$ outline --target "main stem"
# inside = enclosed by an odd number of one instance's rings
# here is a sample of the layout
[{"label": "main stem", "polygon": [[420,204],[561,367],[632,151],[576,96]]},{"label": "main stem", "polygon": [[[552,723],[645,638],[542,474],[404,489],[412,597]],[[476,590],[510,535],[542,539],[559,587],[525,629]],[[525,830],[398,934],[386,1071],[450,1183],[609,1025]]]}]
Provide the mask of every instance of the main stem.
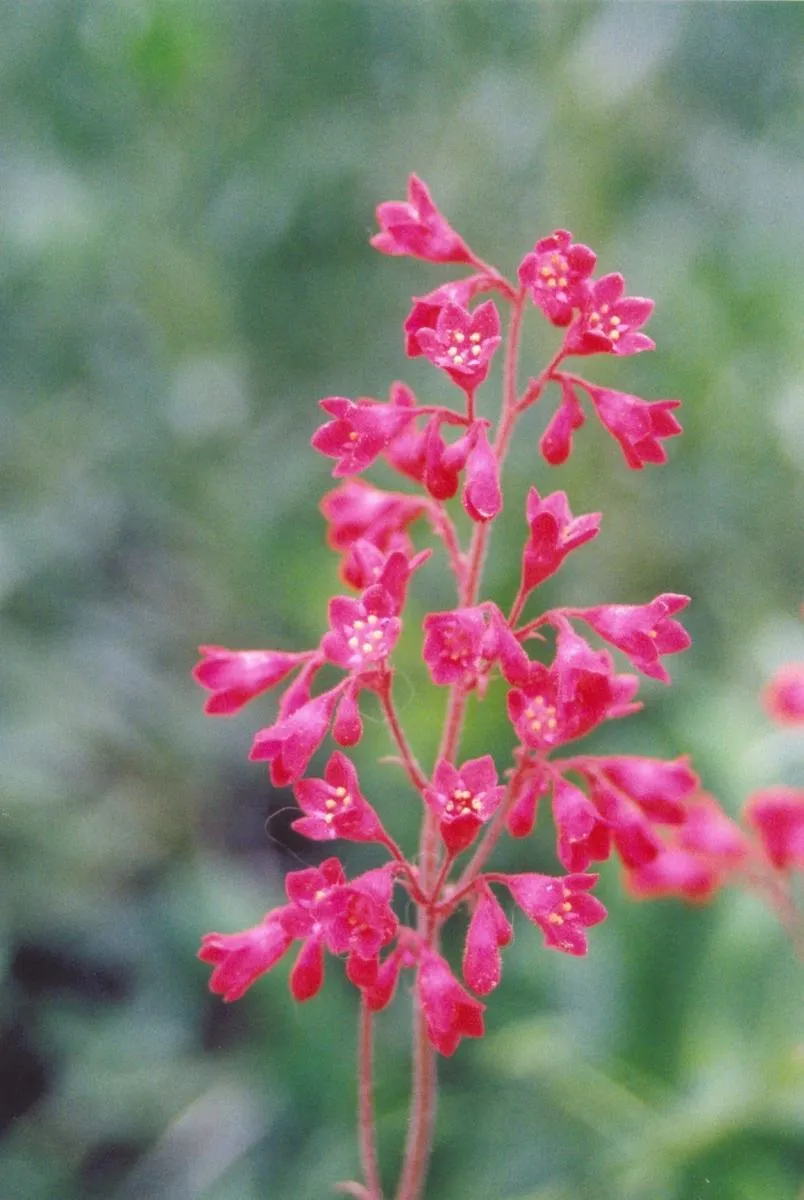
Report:
[{"label": "main stem", "polygon": [[370,1200],[382,1200],[382,1195],[377,1153],[373,1097],[373,1014],[363,996],[361,1001],[359,1033],[359,1078],[358,1087],[359,1139],[360,1155],[365,1185]]},{"label": "main stem", "polygon": [[[421,1200],[431,1152],[437,1095],[435,1052],[428,1038],[422,1006],[414,1000],[412,1105],[404,1163],[396,1200]],[[502,410],[494,442],[494,450],[500,474],[509,447],[510,439],[517,418],[517,368],[521,327],[526,293],[521,289],[514,298],[505,355]],[[434,898],[429,906],[419,908],[418,930],[428,946],[435,947],[440,922],[434,908],[439,897],[433,895],[439,869],[437,820],[428,807],[423,820],[419,859],[420,885],[425,894]],[[461,607],[471,607],[477,603],[490,533],[490,523],[479,523],[474,527],[464,580],[459,599]],[[465,718],[468,693],[459,682],[451,690],[438,757],[454,763],[458,752]]]}]

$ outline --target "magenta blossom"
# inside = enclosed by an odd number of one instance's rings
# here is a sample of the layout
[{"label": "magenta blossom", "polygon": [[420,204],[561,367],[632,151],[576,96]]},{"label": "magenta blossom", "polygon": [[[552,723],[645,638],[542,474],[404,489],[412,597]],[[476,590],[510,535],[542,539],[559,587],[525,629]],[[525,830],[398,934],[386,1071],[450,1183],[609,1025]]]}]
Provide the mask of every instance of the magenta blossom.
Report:
[{"label": "magenta blossom", "polygon": [[302,776],[313,754],[318,748],[326,735],[337,700],[343,689],[338,686],[304,703],[289,716],[281,719],[271,726],[259,731],[255,736],[249,757],[253,761],[269,761],[272,784],[277,787],[286,786]]},{"label": "magenta blossom", "polygon": [[539,442],[540,453],[551,466],[558,466],[565,462],[571,454],[574,434],[585,422],[585,416],[571,381],[561,375],[556,381],[560,384],[562,392],[562,401],[547,426]]},{"label": "magenta blossom", "polygon": [[498,784],[497,770],[490,755],[465,762],[459,769],[445,760],[439,760],[434,772],[432,786],[425,790],[424,797],[431,810],[438,817],[441,837],[451,855],[458,855],[471,844],[480,829],[496,812],[506,789]]},{"label": "magenta blossom", "polygon": [[556,326],[567,326],[572,318],[573,310],[582,306],[589,286],[589,280],[596,263],[596,255],[588,246],[572,242],[572,236],[567,230],[556,230],[553,234],[538,241],[531,252],[521,262],[518,271],[520,281],[527,289],[533,303],[539,306],[550,321]]},{"label": "magenta blossom", "polygon": [[325,841],[340,838],[355,841],[375,841],[384,839],[384,831],[377,815],[362,795],[356,769],[351,761],[337,750],[326,765],[323,779],[303,779],[295,784],[294,793],[298,803],[305,815],[293,822],[292,829],[312,840]]},{"label": "magenta blossom", "polygon": [[465,510],[473,521],[483,523],[494,519],[502,511],[503,501],[500,486],[497,459],[488,441],[485,423],[478,422],[474,445],[467,459],[466,472],[466,484],[462,497]]},{"label": "magenta blossom", "polygon": [[481,879],[477,887],[475,908],[467,930],[462,966],[465,983],[480,995],[487,995],[498,986],[501,976],[501,962],[500,947],[510,944],[513,938],[513,929],[502,908],[485,881]]},{"label": "magenta blossom", "polygon": [[[349,479],[323,497],[320,508],[328,524],[328,541],[332,548],[341,552],[347,551],[355,540],[362,538],[371,542],[383,551],[388,551],[409,525],[427,511],[427,500],[406,494],[384,491],[358,479]],[[397,543],[393,548],[401,548]]]},{"label": "magenta blossom", "polygon": [[594,874],[570,874],[563,877],[555,877],[539,874],[520,874],[495,877],[506,884],[516,902],[528,918],[542,929],[547,946],[578,956],[586,955],[588,947],[585,929],[604,921],[608,911],[599,900],[587,894],[599,877]]},{"label": "magenta blossom", "polygon": [[690,766],[687,756],[670,761],[637,756],[598,757],[595,761],[595,772],[632,800],[653,820],[668,824],[683,824],[687,814],[686,802],[699,790],[699,778]]},{"label": "magenta blossom", "polygon": [[407,255],[436,263],[472,263],[474,259],[471,251],[438,210],[432,200],[427,186],[414,173],[408,179],[408,196],[406,202],[386,202],[379,205],[375,214],[382,231],[371,238],[371,245],[383,253],[395,256]]},{"label": "magenta blossom", "polygon": [[215,966],[209,983],[210,991],[221,995],[226,1002],[238,1000],[257,979],[271,969],[287,951],[292,940],[281,924],[281,910],[274,910],[258,925],[240,933],[230,934],[209,933],[204,936],[198,958]]},{"label": "magenta blossom", "polygon": [[440,312],[449,303],[456,304],[467,309],[469,301],[479,293],[489,290],[494,284],[493,280],[486,274],[476,274],[461,280],[451,281],[440,286],[422,297],[414,297],[412,310],[404,322],[405,340],[405,351],[408,357],[415,357],[423,354],[416,335],[421,328],[435,329]]},{"label": "magenta blossom", "polygon": [[763,691],[762,698],[766,710],[779,724],[793,726],[804,724],[804,663],[789,663],[780,668]]},{"label": "magenta blossom", "polygon": [[557,834],[557,855],[562,865],[570,872],[584,871],[592,860],[603,861],[609,857],[611,849],[611,827],[585,793],[560,776],[555,779],[553,787],[552,805]]},{"label": "magenta blossom", "polygon": [[424,619],[425,637],[423,655],[435,683],[442,685],[462,682],[465,688],[483,687],[489,671],[495,661],[499,661],[509,682],[523,682],[528,676],[529,663],[526,654],[516,640],[500,611],[492,603],[475,607],[428,614]]},{"label": "magenta blossom", "polygon": [[523,550],[521,586],[522,593],[529,592],[558,570],[569,553],[596,537],[599,532],[601,513],[592,513],[574,518],[570,510],[566,493],[561,491],[550,494],[542,499],[534,486],[528,493],[526,513],[531,535]]},{"label": "magenta blossom", "polygon": [[671,844],[663,848],[655,858],[626,873],[625,880],[629,892],[636,898],[647,899],[678,896],[692,903],[708,901],[721,884],[721,876],[716,866],[698,855]]},{"label": "magenta blossom", "polygon": [[647,676],[669,683],[670,676],[660,660],[661,656],[681,652],[690,646],[691,638],[684,628],[671,617],[685,608],[691,602],[688,596],[664,592],[647,605],[605,605],[577,611],[573,614],[583,618],[597,634],[626,654],[637,669]]},{"label": "magenta blossom", "polygon": [[417,980],[417,992],[424,1016],[429,1040],[442,1055],[448,1056],[452,1055],[463,1037],[482,1037],[484,1032],[483,1014],[485,1006],[467,993],[454,977],[447,963],[440,955],[422,948]]},{"label": "magenta blossom", "polygon": [[751,796],[744,807],[745,821],[756,830],[764,850],[772,865],[779,869],[804,868],[804,788],[778,786],[758,791]]},{"label": "magenta blossom", "polygon": [[245,650],[235,651],[217,646],[200,646],[199,651],[203,657],[193,670],[193,677],[204,688],[212,693],[205,703],[204,710],[208,715],[232,715],[251,700],[280,682],[302,663],[309,660],[316,652],[294,653],[270,650]]},{"label": "magenta blossom", "polygon": [[638,331],[651,315],[654,305],[651,299],[624,296],[625,280],[618,272],[601,277],[590,286],[580,317],[569,337],[567,349],[570,354],[578,355],[598,353],[611,353],[619,355],[629,355],[656,348],[653,339]]},{"label": "magenta blossom", "polygon": [[359,473],[372,464],[376,459],[415,417],[415,397],[402,383],[392,385],[390,403],[383,403],[369,399],[360,399],[356,402],[338,395],[320,400],[320,407],[334,418],[319,428],[311,439],[312,446],[323,454],[339,460],[331,472],[335,478]]},{"label": "magenta blossom", "polygon": [[383,666],[399,637],[401,626],[393,599],[381,585],[374,585],[364,591],[358,599],[342,596],[333,597],[329,603],[329,617],[331,629],[322,639],[321,650],[329,661],[357,675],[374,673]]},{"label": "magenta blossom", "polygon": [[456,385],[468,393],[473,392],[486,378],[491,358],[501,342],[499,315],[493,301],[487,300],[471,313],[460,305],[447,303],[439,314],[434,328],[423,327],[416,333],[418,343],[423,353],[432,363],[445,371]]},{"label": "magenta blossom", "polygon": [[660,400],[649,403],[635,396],[583,383],[585,389],[591,398],[599,418],[604,426],[620,444],[628,466],[639,470],[647,464],[662,464],[667,461],[667,453],[661,441],[682,433],[682,428],[671,412],[680,406],[679,400]]}]

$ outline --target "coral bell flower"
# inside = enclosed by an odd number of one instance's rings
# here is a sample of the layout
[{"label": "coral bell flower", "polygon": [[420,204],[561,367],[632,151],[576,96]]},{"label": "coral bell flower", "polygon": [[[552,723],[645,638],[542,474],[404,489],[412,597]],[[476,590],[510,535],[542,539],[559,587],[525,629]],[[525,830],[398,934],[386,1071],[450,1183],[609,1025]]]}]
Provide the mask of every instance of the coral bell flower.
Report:
[{"label": "coral bell flower", "polygon": [[390,906],[390,900],[393,888],[393,877],[390,868],[383,867],[366,872],[345,885],[333,889],[320,905],[319,912],[325,924],[327,945],[332,953],[355,955],[364,960],[375,959],[382,947],[388,945],[396,935],[399,923]]},{"label": "coral bell flower", "polygon": [[416,335],[423,328],[435,329],[440,312],[449,302],[466,308],[470,300],[481,291],[488,290],[492,284],[489,275],[477,274],[461,280],[451,281],[440,286],[424,296],[414,298],[411,312],[404,322],[405,340],[405,351],[408,357],[415,357],[423,354]]},{"label": "coral bell flower", "polygon": [[745,819],[757,832],[766,854],[774,867],[783,870],[793,867],[804,868],[804,789],[780,786],[757,791],[749,799],[744,810]]},{"label": "coral bell flower", "polygon": [[669,683],[670,677],[659,656],[681,652],[690,646],[691,638],[683,627],[671,617],[688,606],[690,597],[665,592],[646,605],[605,605],[577,611],[576,615],[582,617],[596,633],[628,656],[635,667],[645,675]]},{"label": "coral bell flower", "polygon": [[304,703],[289,716],[258,732],[255,736],[249,758],[253,761],[269,761],[271,780],[275,787],[284,787],[302,776],[312,756],[325,737],[342,687],[338,686]]},{"label": "coral bell flower", "polygon": [[217,646],[200,646],[199,651],[203,657],[193,670],[193,677],[204,688],[212,693],[205,703],[204,710],[208,715],[232,715],[251,700],[280,682],[302,663],[310,659],[315,652],[293,653],[269,650],[247,650],[235,651]]},{"label": "coral bell flower", "polygon": [[485,423],[478,422],[479,428],[476,433],[474,446],[469,454],[466,466],[466,483],[462,497],[464,508],[473,521],[483,523],[494,519],[504,507],[500,487],[498,465],[497,459],[488,441]]},{"label": "coral bell flower", "polygon": [[408,525],[427,512],[427,499],[404,494],[384,491],[359,479],[349,479],[323,497],[320,508],[329,526],[328,541],[331,547],[339,552],[347,551],[355,540],[362,538],[371,542],[383,551],[387,551],[393,539],[403,533]]},{"label": "coral bell flower", "polygon": [[620,273],[612,273],[591,284],[580,319],[571,332],[566,351],[574,355],[598,353],[611,353],[619,355],[629,355],[656,348],[653,340],[638,331],[651,315],[655,304],[650,299],[623,296],[625,281]]},{"label": "coral bell flower", "polygon": [[683,824],[687,815],[686,801],[699,790],[699,781],[686,756],[670,761],[637,756],[599,757],[595,762],[596,772],[635,803],[653,820],[667,824]]},{"label": "coral bell flower", "polygon": [[444,760],[439,761],[435,769],[432,787],[425,789],[424,798],[434,814],[438,817],[441,837],[451,855],[458,855],[471,844],[480,828],[495,814],[506,789],[498,784],[497,772],[492,757],[487,755],[467,762],[459,768]]},{"label": "coral bell flower", "polygon": [[495,638],[487,623],[485,608],[479,607],[465,608],[439,613],[430,613],[424,618],[425,637],[423,656],[430,670],[433,682],[442,686],[462,681],[468,686],[473,686],[478,672],[490,664],[493,654]]},{"label": "coral bell flower", "polygon": [[435,263],[470,263],[474,261],[472,252],[439,211],[433,202],[427,187],[415,174],[411,174],[408,181],[407,202],[384,202],[377,207],[376,216],[382,231],[371,238],[371,245],[383,253],[395,256],[407,255]]},{"label": "coral bell flower", "polygon": [[471,313],[460,305],[448,303],[439,314],[434,328],[421,327],[416,336],[420,347],[427,359],[447,373],[456,385],[471,394],[486,378],[491,358],[501,342],[499,315],[493,301],[487,300]]},{"label": "coral bell flower", "polygon": [[401,630],[401,621],[396,615],[396,608],[393,600],[381,585],[375,585],[365,590],[359,599],[342,596],[333,597],[329,603],[329,618],[332,629],[322,639],[321,648],[328,660],[355,674],[372,673],[383,664],[394,647]]},{"label": "coral bell flower", "polygon": [[694,903],[708,901],[722,883],[722,877],[715,864],[696,854],[676,846],[669,846],[662,849],[654,859],[626,873],[625,879],[628,890],[634,897],[647,899],[677,896]]},{"label": "coral bell flower", "polygon": [[557,855],[564,869],[573,872],[584,871],[592,860],[603,861],[609,857],[611,848],[611,829],[608,822],[602,818],[596,807],[582,791],[559,776],[554,782],[552,801],[554,820],[558,834]]},{"label": "coral bell flower", "polygon": [[542,929],[546,945],[576,956],[586,955],[588,947],[585,929],[604,921],[608,911],[599,900],[587,894],[599,877],[594,874],[571,874],[561,877],[536,874],[520,874],[495,877],[507,885],[515,901],[529,919]]},{"label": "coral bell flower", "polygon": [[540,439],[539,445],[540,453],[550,465],[557,466],[565,462],[571,454],[574,434],[585,422],[585,415],[571,382],[562,376],[558,379],[562,392],[562,401],[547,426]]},{"label": "coral bell flower", "polygon": [[513,936],[513,930],[501,906],[486,883],[482,880],[479,885],[476,905],[467,930],[462,966],[464,978],[468,986],[480,995],[487,995],[498,986],[501,976],[501,962],[500,947],[511,943]]},{"label": "coral bell flower", "polygon": [[762,696],[763,703],[768,713],[780,724],[793,726],[804,724],[804,663],[790,663],[782,667],[773,677],[764,690]]},{"label": "coral bell flower", "polygon": [[582,244],[572,243],[572,234],[565,230],[556,230],[553,234],[538,241],[531,252],[521,262],[518,271],[520,281],[527,290],[534,304],[538,305],[555,326],[567,326],[572,318],[573,310],[583,305],[588,287],[588,281],[596,264],[596,255],[590,248]]},{"label": "coral bell flower", "polygon": [[678,845],[683,849],[694,852],[723,867],[733,868],[740,865],[747,857],[750,851],[748,839],[738,825],[726,815],[713,798],[703,793],[688,805],[686,822],[677,830]]},{"label": "coral bell flower", "polygon": [[585,390],[589,393],[599,418],[604,426],[620,445],[628,466],[634,469],[641,469],[647,464],[662,464],[667,461],[667,453],[660,440],[676,436],[682,432],[682,428],[671,412],[680,406],[679,400],[664,400],[647,402],[635,396],[583,383]]},{"label": "coral bell flower", "polygon": [[242,932],[228,935],[216,933],[204,935],[198,958],[215,966],[209,983],[210,991],[221,995],[226,1002],[238,1000],[254,982],[273,967],[286,952],[293,940],[280,923],[281,910],[274,910],[258,925]]},{"label": "coral bell flower", "polygon": [[313,447],[323,454],[339,460],[331,472],[335,478],[359,473],[372,464],[376,459],[415,417],[415,398],[404,385],[397,383],[391,388],[391,403],[382,403],[369,399],[360,399],[356,402],[343,397],[329,397],[320,401],[320,407],[334,418],[316,431],[311,440]]},{"label": "coral bell flower", "polygon": [[575,549],[596,537],[599,532],[601,513],[592,513],[574,518],[570,510],[566,493],[562,491],[553,493],[542,499],[535,487],[531,487],[527,500],[526,514],[530,530],[530,537],[524,548],[522,563],[522,591],[527,593],[559,570],[565,557]]},{"label": "coral bell flower", "polygon": [[294,791],[298,804],[306,815],[293,822],[292,829],[313,840],[324,841],[340,838],[356,841],[374,841],[382,839],[384,831],[377,815],[362,795],[355,765],[343,754],[337,750],[327,763],[323,779],[304,779],[295,784]]},{"label": "coral bell flower", "polygon": [[482,1037],[484,1032],[483,1014],[486,1007],[467,993],[454,977],[447,962],[440,956],[423,947],[421,954],[417,983],[418,996],[425,1019],[428,1038],[438,1051],[445,1056],[453,1055],[462,1037]]}]

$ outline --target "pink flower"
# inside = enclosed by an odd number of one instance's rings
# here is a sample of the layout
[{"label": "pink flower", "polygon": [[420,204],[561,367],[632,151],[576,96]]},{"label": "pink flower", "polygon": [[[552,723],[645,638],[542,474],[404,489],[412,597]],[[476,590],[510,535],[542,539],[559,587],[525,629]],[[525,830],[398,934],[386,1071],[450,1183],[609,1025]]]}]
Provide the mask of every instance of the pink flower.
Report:
[{"label": "pink flower", "polygon": [[346,878],[342,865],[336,856],[330,856],[318,866],[288,873],[285,880],[286,893],[290,902],[281,912],[280,918],[284,929],[293,939],[306,939],[311,936],[321,938],[325,935],[328,911],[323,907],[333,893],[346,884]]},{"label": "pink flower", "polygon": [[558,836],[557,853],[560,863],[570,872],[584,871],[592,860],[603,861],[609,857],[611,848],[611,829],[609,823],[601,817],[595,806],[583,792],[562,777],[557,777],[554,783],[552,801],[553,814]]},{"label": "pink flower", "polygon": [[320,401],[320,407],[335,418],[319,428],[311,439],[313,447],[323,454],[339,460],[332,471],[333,477],[343,477],[363,471],[376,459],[415,417],[415,397],[402,383],[392,385],[390,403],[382,403],[369,399],[360,399],[356,402],[343,397],[329,397]]},{"label": "pink flower", "polygon": [[363,733],[363,724],[357,699],[359,688],[357,684],[353,687],[345,689],[344,693],[338,705],[332,728],[332,735],[335,741],[341,746],[348,747],[355,745],[361,740]]},{"label": "pink flower", "polygon": [[324,948],[320,936],[312,936],[302,944],[291,972],[289,982],[292,995],[298,1002],[302,1003],[314,997],[320,990],[324,981]]},{"label": "pink flower", "polygon": [[750,854],[750,846],[747,838],[735,821],[731,820],[712,797],[701,792],[696,799],[688,805],[686,822],[678,829],[677,842],[680,848],[697,854],[723,868],[733,868],[739,866]]},{"label": "pink flower", "polygon": [[671,412],[680,406],[679,400],[662,400],[649,403],[635,396],[608,389],[598,387],[584,383],[585,390],[589,393],[601,422],[619,443],[629,467],[640,470],[646,464],[661,464],[667,461],[667,453],[660,440],[676,436],[682,432],[682,428]]},{"label": "pink flower", "polygon": [[595,770],[607,782],[634,801],[652,820],[667,824],[683,824],[687,815],[686,800],[699,790],[699,778],[690,767],[686,756],[670,761],[637,756],[598,757],[595,761]]},{"label": "pink flower", "polygon": [[477,432],[473,448],[469,454],[466,467],[466,483],[462,497],[464,506],[469,516],[476,522],[483,523],[494,519],[504,507],[500,488],[497,458],[488,441],[485,424],[477,423],[480,427]]},{"label": "pink flower", "polygon": [[465,309],[476,294],[490,289],[493,284],[489,276],[482,274],[477,274],[461,280],[451,281],[438,287],[423,297],[414,297],[412,310],[404,323],[406,354],[410,357],[415,357],[423,354],[416,335],[421,328],[435,329],[441,311],[449,303],[456,304]]},{"label": "pink flower", "polygon": [[663,842],[643,812],[623,794],[595,775],[591,775],[589,779],[592,788],[591,797],[601,815],[610,828],[615,847],[624,865],[630,868],[637,867],[654,859],[664,847]]},{"label": "pink flower", "polygon": [[495,814],[506,789],[498,784],[497,772],[493,759],[488,755],[469,761],[459,768],[444,760],[439,761],[434,771],[433,785],[424,791],[425,800],[438,819],[441,837],[451,855],[458,855],[471,844],[480,828]]},{"label": "pink flower", "polygon": [[521,838],[529,836],[534,827],[539,798],[546,793],[549,787],[548,776],[541,770],[536,769],[528,773],[518,789],[516,797],[507,815],[506,828],[512,837]]},{"label": "pink flower", "polygon": [[605,605],[577,611],[576,615],[582,617],[600,636],[625,653],[637,669],[647,676],[669,683],[671,678],[659,658],[663,655],[678,653],[691,645],[690,636],[678,622],[671,619],[672,615],[684,609],[690,602],[690,597],[665,592],[646,605]]},{"label": "pink flower", "polygon": [[421,451],[422,455],[421,465],[422,471],[421,481],[427,489],[431,496],[440,501],[450,499],[456,494],[459,484],[459,473],[464,467],[475,437],[474,431],[468,432],[451,445],[447,445],[440,433],[441,417],[435,416],[428,424],[422,435]]},{"label": "pink flower", "polygon": [[804,663],[789,663],[778,670],[764,690],[762,696],[763,703],[768,713],[782,725],[801,725],[804,721]]},{"label": "pink flower", "polygon": [[253,761],[269,761],[272,784],[277,787],[286,786],[302,776],[312,756],[326,735],[336,702],[343,689],[340,685],[304,703],[289,716],[258,732],[255,736],[249,757]]},{"label": "pink flower", "polygon": [[372,585],[380,586],[390,597],[398,614],[404,606],[408,582],[413,572],[431,557],[431,551],[427,549],[411,557],[402,550],[391,550],[386,554],[364,538],[359,538],[349,547],[343,566],[343,575],[346,582],[362,592]]},{"label": "pink flower", "polygon": [[411,174],[408,181],[407,202],[386,202],[379,205],[375,213],[381,232],[371,238],[371,245],[383,253],[394,256],[407,255],[433,262],[473,263],[474,259],[470,249],[444,218],[432,201],[428,188],[415,174]]},{"label": "pink flower", "polygon": [[417,981],[417,992],[425,1019],[428,1038],[441,1054],[449,1056],[454,1053],[462,1037],[482,1037],[484,1032],[483,1014],[485,1006],[467,993],[454,977],[446,961],[440,956],[426,949],[422,949]]},{"label": "pink flower", "polygon": [[773,866],[781,870],[804,867],[804,789],[781,786],[756,791],[749,799],[744,808],[745,819],[757,832],[764,850]]},{"label": "pink flower", "polygon": [[626,281],[618,272],[602,277],[591,285],[579,320],[570,335],[567,347],[568,354],[612,353],[619,355],[629,355],[656,348],[653,340],[638,331],[651,315],[654,305],[651,299],[623,296]]},{"label": "pink flower", "polygon": [[208,715],[229,715],[235,713],[256,696],[278,684],[303,662],[310,659],[315,652],[293,653],[269,650],[232,651],[218,646],[201,646],[199,650],[203,657],[193,670],[193,677],[204,688],[212,693],[205,703],[204,710]]},{"label": "pink flower", "polygon": [[374,1012],[381,1011],[389,1004],[396,990],[400,970],[414,965],[415,957],[409,949],[401,945],[397,945],[385,959],[379,965],[374,983],[363,991],[368,1007]]},{"label": "pink flower", "polygon": [[384,663],[399,637],[401,625],[392,599],[382,586],[376,585],[365,590],[359,599],[342,596],[333,597],[329,603],[329,617],[331,629],[322,639],[321,649],[329,661],[357,675],[376,672]]},{"label": "pink flower", "polygon": [[501,906],[486,883],[481,880],[478,886],[476,904],[467,930],[462,967],[465,981],[478,995],[487,995],[498,986],[501,976],[501,962],[500,947],[510,944],[513,938],[513,930]]},{"label": "pink flower", "polygon": [[393,888],[393,877],[389,868],[382,867],[364,873],[348,883],[333,889],[321,902],[319,911],[325,924],[327,945],[332,953],[355,955],[364,960],[375,959],[381,949],[392,941],[398,929],[398,921],[389,904]]},{"label": "pink flower", "polygon": [[555,877],[539,874],[520,874],[500,877],[510,890],[514,899],[528,918],[543,930],[546,945],[576,956],[586,955],[588,947],[585,929],[603,921],[608,915],[604,905],[594,897],[587,894],[599,877],[594,874],[570,874],[563,877]]},{"label": "pink flower", "polygon": [[423,353],[432,363],[445,371],[456,385],[471,394],[486,378],[490,361],[501,341],[499,316],[493,301],[487,300],[471,313],[460,305],[447,303],[439,314],[434,329],[423,327],[416,333],[418,343]]},{"label": "pink flower", "polygon": [[425,617],[424,626],[426,632],[423,655],[435,684],[450,684],[461,681],[465,688],[483,687],[488,673],[495,661],[499,660],[509,682],[522,682],[528,677],[529,661],[524,651],[517,641],[499,610],[491,603],[471,608],[464,608],[441,613],[430,613]]},{"label": "pink flower", "polygon": [[589,286],[588,282],[596,263],[596,254],[584,244],[572,243],[572,236],[567,230],[556,230],[553,234],[538,241],[531,252],[521,262],[518,271],[520,281],[527,289],[534,304],[538,305],[553,325],[564,326],[569,324],[574,309],[582,306]]},{"label": "pink flower", "polygon": [[698,855],[677,846],[669,846],[662,849],[654,859],[626,873],[626,884],[632,895],[638,898],[654,898],[678,896],[692,902],[706,902],[722,883],[722,876],[715,865]]},{"label": "pink flower", "polygon": [[370,541],[382,551],[387,551],[394,539],[403,533],[409,525],[427,511],[426,499],[398,493],[384,491],[358,479],[350,479],[323,497],[320,508],[329,525],[328,540],[333,549],[345,552],[358,537]]},{"label": "pink flower", "polygon": [[521,690],[514,690],[507,695],[509,716],[523,744],[533,749],[544,751],[584,735],[606,718],[613,715],[618,698],[617,681],[630,678],[615,676],[610,656],[605,651],[595,652],[567,627],[559,632],[556,656],[550,669],[539,663],[531,663],[528,681]]},{"label": "pink flower", "polygon": [[204,936],[197,958],[215,965],[209,984],[210,991],[222,995],[227,1002],[239,999],[254,982],[273,967],[289,948],[292,939],[285,931],[280,920],[281,910],[274,910],[258,925],[240,933],[230,934],[209,933]]},{"label": "pink flower", "polygon": [[522,590],[528,592],[558,571],[565,557],[575,549],[596,537],[599,532],[601,513],[593,513],[573,518],[566,495],[563,491],[556,492],[542,499],[534,486],[528,493],[526,513],[530,531],[530,537],[524,548],[522,563]]},{"label": "pink flower", "polygon": [[383,839],[384,831],[376,813],[362,795],[356,770],[352,762],[337,750],[331,757],[325,769],[324,779],[302,779],[294,786],[294,794],[305,815],[292,823],[292,828],[312,840],[324,841],[342,838],[354,841],[374,841]]},{"label": "pink flower", "polygon": [[573,433],[585,423],[585,416],[571,382],[564,377],[558,377],[562,392],[561,404],[554,414],[541,437],[539,444],[540,453],[551,466],[560,465],[567,460],[572,450]]}]

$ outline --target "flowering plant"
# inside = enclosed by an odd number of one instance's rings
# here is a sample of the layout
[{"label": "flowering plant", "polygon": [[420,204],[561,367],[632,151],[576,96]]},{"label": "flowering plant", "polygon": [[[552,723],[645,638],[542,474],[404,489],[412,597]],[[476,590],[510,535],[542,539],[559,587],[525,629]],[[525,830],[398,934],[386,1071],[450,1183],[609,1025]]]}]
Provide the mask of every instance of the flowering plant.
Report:
[{"label": "flowering plant", "polygon": [[[369,1200],[382,1197],[372,1097],[373,1025],[403,976],[413,977],[413,1102],[397,1200],[423,1196],[436,1110],[436,1054],[453,1055],[462,1039],[483,1036],[485,998],[500,984],[503,949],[514,937],[505,895],[541,930],[545,946],[576,957],[588,953],[587,930],[606,919],[591,866],[617,853],[633,894],[703,897],[748,859],[746,836],[706,797],[688,760],[568,752],[569,745],[604,723],[638,711],[639,674],[669,683],[665,659],[691,643],[678,618],[689,598],[669,591],[647,602],[552,608],[526,617],[534,592],[600,530],[601,513],[573,515],[566,493],[531,488],[527,498],[519,588],[506,610],[480,592],[491,533],[503,510],[503,468],[518,421],[554,384],[559,400],[538,445],[549,466],[563,464],[587,415],[584,396],[632,470],[666,462],[665,441],[681,432],[674,399],[651,401],[595,384],[565,367],[569,357],[628,356],[654,348],[643,329],[653,301],[627,295],[619,273],[595,278],[596,254],[563,229],[541,238],[521,261],[515,284],[476,255],[437,209],[424,182],[412,175],[406,201],[380,204],[374,247],[383,253],[465,266],[472,272],[416,298],[404,323],[406,353],[427,358],[453,384],[454,405],[420,404],[406,384],[393,383],[387,400],[330,396],[320,402],[327,419],[313,434],[312,447],[331,459],[339,485],[321,501],[330,545],[339,555],[346,593],[330,599],[327,630],[316,647],[299,652],[204,647],[194,677],[209,693],[206,712],[227,715],[296,674],[280,699],[277,719],[255,735],[250,758],[268,764],[274,786],[292,786],[301,813],[293,827],[313,841],[375,842],[385,854],[384,863],[349,880],[337,856],[286,876],[286,902],[243,933],[205,935],[199,956],[214,967],[209,986],[226,1000],[235,1000],[299,942],[289,981],[293,998],[306,1002],[321,989],[327,956],[339,957],[359,996],[359,1136],[363,1181],[341,1184],[342,1191]],[[415,546],[411,529],[426,521],[446,554],[456,587],[456,607],[425,616],[422,654],[434,685],[449,689],[439,751],[431,770],[420,766],[400,719],[395,698],[394,652],[401,632],[409,583],[433,553]],[[363,737],[361,708],[373,693],[422,815],[418,851],[406,853],[389,834],[348,753]],[[505,681],[513,742],[510,763],[500,770],[489,754],[465,761],[460,749],[469,696],[483,697],[495,672]],[[509,874],[488,868],[500,836],[528,837],[534,829],[539,802],[549,794],[562,872]],[[520,386],[519,351],[523,318],[534,306],[562,336],[544,370]],[[501,406],[495,427],[477,412],[476,398],[498,353],[503,357]],[[464,908],[469,915],[460,975],[441,953],[442,926]],[[381,458],[416,490],[386,491],[358,477]],[[804,821],[798,821],[794,841],[766,847],[771,863],[804,862]],[[307,775],[309,764],[329,734],[337,745],[319,775]],[[463,545],[451,502],[459,494],[472,534]],[[787,711],[799,701],[800,680],[774,694]],[[760,831],[780,823],[756,802],[752,819]],[[318,675],[327,664],[343,673],[332,687],[317,689]],[[395,895],[404,894],[416,925],[401,921]],[[497,303],[509,309],[505,337]],[[634,670],[621,672],[609,647]]]}]

